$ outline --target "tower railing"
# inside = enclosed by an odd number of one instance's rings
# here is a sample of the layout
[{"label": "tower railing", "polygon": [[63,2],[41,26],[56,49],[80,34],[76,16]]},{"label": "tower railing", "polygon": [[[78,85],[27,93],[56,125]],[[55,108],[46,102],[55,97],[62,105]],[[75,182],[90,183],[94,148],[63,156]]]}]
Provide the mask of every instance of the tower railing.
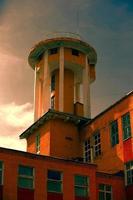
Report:
[{"label": "tower railing", "polygon": [[45,39],[49,39],[56,38],[65,37],[70,38],[77,39],[81,40],[82,39],[80,35],[76,33],[70,32],[53,32],[49,33],[45,35]]}]

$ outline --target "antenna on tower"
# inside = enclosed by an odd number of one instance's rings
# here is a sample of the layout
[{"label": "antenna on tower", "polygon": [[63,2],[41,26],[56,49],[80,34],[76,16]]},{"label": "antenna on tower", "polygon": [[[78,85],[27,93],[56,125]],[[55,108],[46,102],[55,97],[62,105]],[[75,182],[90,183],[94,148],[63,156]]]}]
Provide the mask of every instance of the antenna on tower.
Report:
[{"label": "antenna on tower", "polygon": [[77,28],[76,33],[79,34],[79,7],[78,5],[76,16],[76,27],[77,25],[76,30]]}]

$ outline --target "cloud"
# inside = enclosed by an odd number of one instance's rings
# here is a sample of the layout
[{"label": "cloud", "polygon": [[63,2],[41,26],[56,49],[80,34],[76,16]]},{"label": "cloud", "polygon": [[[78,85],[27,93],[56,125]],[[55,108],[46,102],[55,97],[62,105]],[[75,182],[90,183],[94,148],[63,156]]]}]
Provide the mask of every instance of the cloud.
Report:
[{"label": "cloud", "polygon": [[1,131],[0,138],[0,146],[13,148],[18,149],[25,149],[24,144],[25,144],[24,142],[19,140],[19,135],[27,128],[33,123],[33,106],[29,103],[27,103],[23,105],[17,105],[13,102],[14,103],[4,105],[0,105],[0,127]]}]

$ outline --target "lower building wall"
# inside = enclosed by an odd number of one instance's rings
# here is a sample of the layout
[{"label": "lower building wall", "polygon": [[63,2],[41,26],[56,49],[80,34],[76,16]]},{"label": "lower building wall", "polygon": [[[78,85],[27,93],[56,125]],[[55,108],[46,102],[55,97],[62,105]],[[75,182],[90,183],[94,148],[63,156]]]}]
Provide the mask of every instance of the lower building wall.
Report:
[{"label": "lower building wall", "polygon": [[22,188],[18,188],[17,193],[17,200],[34,200],[34,190],[31,190]]},{"label": "lower building wall", "polygon": [[49,193],[51,192],[47,193],[47,200],[63,200],[63,194],[53,193]]},{"label": "lower building wall", "polygon": [[133,185],[129,185],[131,186],[127,186],[126,189],[126,199],[129,200],[133,200]]},{"label": "lower building wall", "polygon": [[89,200],[91,198],[87,197],[89,198],[81,197],[75,197],[75,200]]},{"label": "lower building wall", "polygon": [[4,186],[0,185],[0,200],[4,199],[3,198],[3,187]]}]

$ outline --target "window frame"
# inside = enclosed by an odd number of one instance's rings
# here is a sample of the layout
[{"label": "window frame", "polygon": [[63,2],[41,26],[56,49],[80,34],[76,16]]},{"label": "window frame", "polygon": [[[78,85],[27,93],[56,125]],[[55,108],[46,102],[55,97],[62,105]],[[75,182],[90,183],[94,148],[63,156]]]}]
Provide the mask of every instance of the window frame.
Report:
[{"label": "window frame", "polygon": [[[130,112],[125,113],[122,117],[122,128],[123,136],[123,140],[127,140],[127,139],[131,138],[131,121]],[[125,118],[129,117],[128,120]],[[124,117],[125,119],[126,122],[124,122]],[[129,119],[129,123],[128,121]]]},{"label": "window frame", "polygon": [[90,138],[89,138],[85,140],[83,144],[84,152],[84,162],[91,162],[92,158],[91,159],[92,155],[91,157],[91,151],[92,147],[91,149],[91,143]]},{"label": "window frame", "polygon": [[[77,197],[81,197],[82,199],[82,197],[86,198],[89,197],[90,192],[89,187],[89,177],[85,175],[77,174],[75,174],[74,177],[74,186],[75,196]],[[76,176],[83,177],[87,178],[87,185],[80,185],[76,183]],[[84,189],[82,188],[86,189],[87,196],[80,196],[76,194],[76,188],[80,188]]]},{"label": "window frame", "polygon": [[4,185],[3,184],[4,179],[3,181],[4,175],[4,165],[3,161],[0,160],[1,166],[3,167],[0,168],[1,176],[0,185]]},{"label": "window frame", "polygon": [[56,79],[55,73],[54,72],[51,76],[51,92],[54,92],[55,91],[55,87]]},{"label": "window frame", "polygon": [[[96,158],[101,155],[101,135],[99,130],[97,131],[93,134],[94,146],[94,158]],[[96,135],[97,137],[99,134],[99,136],[96,140]],[[97,141],[100,140],[100,142]],[[97,143],[96,144],[96,142],[97,142]]]},{"label": "window frame", "polygon": [[36,147],[36,153],[39,154],[40,152],[40,133],[37,133],[36,135],[36,139],[35,143]]},{"label": "window frame", "polygon": [[[63,173],[60,171],[52,169],[48,169],[47,172],[47,192],[54,193],[62,194],[63,192]],[[48,182],[60,183],[61,185],[61,191],[59,192],[60,191],[49,190],[48,187]],[[61,179],[59,180],[48,178],[48,173],[49,171],[53,172],[57,172],[61,174],[60,175]]]},{"label": "window frame", "polygon": [[[100,200],[100,192],[103,193],[104,193],[104,199],[101,200],[106,200],[106,194],[111,194],[111,199],[109,200],[113,200],[113,194],[112,190],[112,185],[107,184],[103,183],[100,183],[98,186],[98,199]],[[111,187],[111,190],[109,191],[105,189],[108,187],[108,186]],[[104,189],[100,189],[100,185],[103,185],[104,187]]]},{"label": "window frame", "polygon": [[55,95],[54,95],[52,96],[51,97],[51,109],[53,109],[54,111],[55,107]]},{"label": "window frame", "polygon": [[[133,160],[130,160],[132,161],[127,161],[129,162],[125,163],[125,183],[128,187],[128,185],[133,185]],[[129,183],[128,178],[130,178],[130,182]],[[130,167],[127,166],[128,164],[129,166]]]},{"label": "window frame", "polygon": [[118,120],[113,120],[112,122],[111,120],[110,127],[110,132],[111,146],[113,147],[118,144],[119,144],[119,131],[118,124]]},{"label": "window frame", "polygon": [[[35,169],[33,167],[25,165],[19,165],[18,168],[18,188],[21,188],[33,190],[35,185],[34,179],[35,177]],[[19,185],[19,180],[20,178],[25,179],[32,180],[33,181],[32,186],[33,187],[24,187]],[[25,167],[30,168],[32,169],[32,176],[25,175],[21,174],[19,174],[19,167],[22,167],[27,168]]]}]

